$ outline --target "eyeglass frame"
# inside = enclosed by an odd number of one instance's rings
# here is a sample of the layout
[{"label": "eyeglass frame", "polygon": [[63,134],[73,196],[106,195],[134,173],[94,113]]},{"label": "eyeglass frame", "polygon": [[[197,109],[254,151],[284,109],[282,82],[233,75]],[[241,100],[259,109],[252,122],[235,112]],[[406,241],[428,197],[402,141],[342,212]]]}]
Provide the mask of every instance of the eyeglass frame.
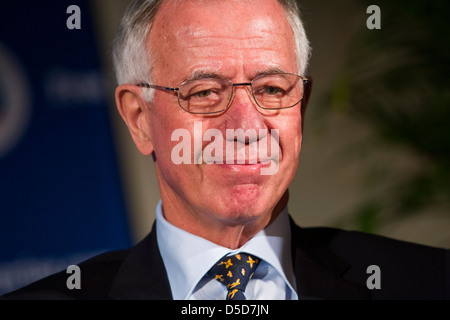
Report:
[{"label": "eyeglass frame", "polygon": [[[157,85],[154,85],[142,82],[136,84],[136,86],[145,88],[176,92],[177,92],[177,98],[179,107],[185,111],[192,114],[212,114],[221,113],[228,109],[233,99],[235,91],[233,87],[242,86],[250,86],[250,92],[254,101],[260,109],[269,110],[275,110],[286,109],[291,108],[299,104],[303,99],[305,95],[305,88],[309,80],[307,77],[299,75],[292,73],[288,73],[278,72],[280,73],[263,74],[254,78],[251,82],[237,83],[233,83],[228,79],[220,77],[208,77],[197,79],[183,81],[178,87],[169,87]],[[230,98],[226,106],[222,109],[217,111],[209,112],[193,112],[186,109],[181,105],[179,92],[180,87],[187,83],[195,80],[208,79],[216,79],[214,78],[226,80],[230,83],[232,89]],[[273,75],[293,75],[298,77],[302,80],[303,88],[302,92],[302,96],[298,102],[291,106],[287,107],[273,108],[269,108],[261,106],[258,102],[253,92],[252,86],[254,81],[263,77]]]}]

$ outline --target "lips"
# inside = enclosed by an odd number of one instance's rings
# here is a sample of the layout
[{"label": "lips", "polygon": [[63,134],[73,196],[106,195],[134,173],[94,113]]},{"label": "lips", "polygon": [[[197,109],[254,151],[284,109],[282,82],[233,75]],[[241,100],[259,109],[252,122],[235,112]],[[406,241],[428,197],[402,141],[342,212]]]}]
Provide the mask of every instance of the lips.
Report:
[{"label": "lips", "polygon": [[223,159],[219,161],[216,160],[211,158],[211,159],[206,157],[206,160],[204,157],[204,164],[213,164],[213,163],[217,164],[230,165],[247,165],[245,166],[254,165],[266,165],[270,164],[271,161],[275,161],[273,159],[267,158],[259,160],[260,159],[240,159],[236,158],[232,160],[228,159]]},{"label": "lips", "polygon": [[[248,143],[242,141],[228,140],[224,141],[223,148],[216,148],[213,155],[212,152],[203,152],[203,163],[209,164],[214,163],[218,164],[239,165],[250,165],[261,164],[265,165],[270,163],[272,160],[278,162],[279,154],[279,146],[265,136],[263,139],[258,140]],[[269,156],[267,143],[274,144],[270,146],[271,153]],[[204,151],[206,151],[205,147]]]}]

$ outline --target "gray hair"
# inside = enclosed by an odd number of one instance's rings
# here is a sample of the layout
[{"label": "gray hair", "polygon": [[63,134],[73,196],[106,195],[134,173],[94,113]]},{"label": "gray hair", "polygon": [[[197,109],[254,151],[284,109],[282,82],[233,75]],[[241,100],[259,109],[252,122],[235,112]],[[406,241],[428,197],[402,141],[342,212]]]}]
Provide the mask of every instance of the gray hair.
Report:
[{"label": "gray hair", "polygon": [[[118,84],[136,84],[142,82],[152,83],[151,75],[154,61],[151,58],[151,48],[147,48],[147,37],[153,23],[158,10],[164,0],[134,0],[128,7],[114,38],[113,47],[113,59],[116,76]],[[282,6],[287,19],[290,24],[293,31],[295,40],[298,71],[302,76],[306,73],[311,49],[300,17],[299,9],[295,0],[278,0]],[[153,97],[153,90],[143,90],[143,96],[145,100],[151,101]]]}]

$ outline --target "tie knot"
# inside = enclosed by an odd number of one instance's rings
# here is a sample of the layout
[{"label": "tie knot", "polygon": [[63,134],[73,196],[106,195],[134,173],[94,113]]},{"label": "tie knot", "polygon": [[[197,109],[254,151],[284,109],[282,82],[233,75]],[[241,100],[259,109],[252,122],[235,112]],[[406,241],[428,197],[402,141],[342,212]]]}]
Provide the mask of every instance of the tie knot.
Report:
[{"label": "tie knot", "polygon": [[227,287],[228,293],[228,299],[233,296],[239,291],[244,291],[249,280],[253,275],[260,261],[259,259],[254,256],[244,253],[240,253],[232,256],[225,256],[218,261],[210,270],[208,273],[210,275],[216,280],[220,282]]}]

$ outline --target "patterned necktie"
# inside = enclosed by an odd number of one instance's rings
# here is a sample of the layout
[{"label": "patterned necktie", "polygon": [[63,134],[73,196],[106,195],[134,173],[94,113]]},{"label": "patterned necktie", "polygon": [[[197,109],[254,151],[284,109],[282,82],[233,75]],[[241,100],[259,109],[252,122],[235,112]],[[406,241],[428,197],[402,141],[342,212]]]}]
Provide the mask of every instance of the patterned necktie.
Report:
[{"label": "patterned necktie", "polygon": [[208,272],[209,275],[227,287],[228,292],[227,296],[227,300],[246,300],[244,293],[247,284],[254,273],[260,261],[257,257],[243,253],[242,253],[231,256],[225,256],[218,261]]}]

